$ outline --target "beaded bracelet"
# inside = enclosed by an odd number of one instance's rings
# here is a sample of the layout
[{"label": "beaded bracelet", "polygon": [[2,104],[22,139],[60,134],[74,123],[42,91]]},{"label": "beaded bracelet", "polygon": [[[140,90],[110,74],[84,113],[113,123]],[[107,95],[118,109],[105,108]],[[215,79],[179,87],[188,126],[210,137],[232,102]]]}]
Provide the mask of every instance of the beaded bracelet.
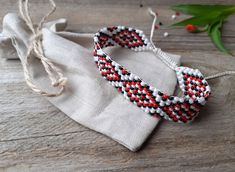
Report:
[{"label": "beaded bracelet", "polygon": [[[101,74],[105,79],[121,93],[122,93],[124,97],[153,117],[161,117],[168,120],[176,122],[184,122],[184,123],[192,121],[198,114],[202,106],[204,106],[211,92],[211,90],[207,82],[200,71],[197,69],[192,69],[187,67],[179,66],[165,53],[161,49],[157,48],[149,41],[141,30],[120,26],[102,28],[94,37],[94,59]],[[176,71],[176,76],[178,80],[179,86],[183,93],[183,97],[171,96],[164,93],[143,81],[141,78],[113,60],[110,56],[103,51],[103,49],[111,46],[119,46],[136,51],[151,51],[157,55],[166,65]]]}]

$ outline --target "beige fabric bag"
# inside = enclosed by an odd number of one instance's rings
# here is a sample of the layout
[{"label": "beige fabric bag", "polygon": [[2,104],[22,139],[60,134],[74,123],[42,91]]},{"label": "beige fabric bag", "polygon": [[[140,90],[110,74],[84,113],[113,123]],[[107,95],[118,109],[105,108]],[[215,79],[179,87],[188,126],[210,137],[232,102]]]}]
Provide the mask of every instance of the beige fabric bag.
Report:
[{"label": "beige fabric bag", "polygon": [[[133,151],[137,151],[159,122],[159,119],[151,117],[136,106],[128,101],[119,93],[106,81],[102,78],[93,60],[93,34],[85,34],[73,33],[64,31],[66,24],[65,18],[45,24],[43,31],[43,46],[46,57],[56,64],[61,70],[64,75],[68,80],[65,90],[61,96],[50,98],[46,97],[51,103],[62,111],[71,118],[81,124],[89,128],[108,136]],[[137,74],[147,82],[155,86],[159,89],[168,94],[173,94],[176,84],[176,79],[175,72],[170,69],[151,52],[134,52],[129,49],[117,48],[109,48],[108,53],[118,62]],[[12,44],[11,38],[15,37],[17,50],[21,58],[25,57],[26,52],[29,45],[29,41],[31,34],[23,20],[16,14],[11,13],[5,16],[3,22],[3,29],[0,38],[0,56],[7,59],[18,58],[15,48]],[[30,69],[35,84],[40,86],[44,90],[48,90],[52,91],[48,77],[43,68],[41,62],[37,59],[32,57],[30,60]],[[172,59],[179,63],[181,57],[171,54]],[[19,59],[22,61],[26,59]]]}]

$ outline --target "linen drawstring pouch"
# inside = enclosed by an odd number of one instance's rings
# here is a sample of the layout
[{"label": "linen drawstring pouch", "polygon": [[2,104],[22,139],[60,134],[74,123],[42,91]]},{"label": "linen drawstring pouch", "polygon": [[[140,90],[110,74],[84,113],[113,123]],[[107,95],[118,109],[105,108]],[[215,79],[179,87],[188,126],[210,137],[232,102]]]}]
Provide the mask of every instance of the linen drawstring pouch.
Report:
[{"label": "linen drawstring pouch", "polygon": [[[71,118],[81,124],[89,128],[105,135],[120,143],[132,151],[137,151],[154,129],[159,123],[160,119],[149,116],[139,108],[128,101],[103,79],[95,65],[93,57],[93,34],[84,34],[68,32],[65,29],[67,24],[65,19],[61,19],[43,24],[39,33],[33,33],[24,19],[16,14],[10,13],[3,18],[2,32],[0,35],[0,54],[1,58],[11,59],[20,58],[24,71],[27,83],[31,89],[40,94],[44,95],[47,100]],[[139,73],[141,77],[159,89],[170,95],[174,93],[175,87],[177,82],[175,72],[169,68],[151,52],[133,52],[126,49],[116,47],[111,49],[111,47],[106,50],[118,62],[125,65],[134,72]],[[36,57],[35,53],[29,53],[29,49],[32,48],[32,41],[38,38],[41,35],[43,53],[40,50],[40,46],[36,42],[33,47],[46,57],[40,59]],[[54,86],[61,84],[62,88],[58,95],[49,93],[54,93],[58,91],[57,87],[53,88],[50,83],[51,82],[48,76],[48,71],[52,75],[54,71],[50,69],[53,64],[56,67],[57,77],[54,77]],[[180,63],[180,56],[166,53],[178,64]],[[59,76],[61,83],[56,80]],[[30,59],[26,59],[29,54]]]}]

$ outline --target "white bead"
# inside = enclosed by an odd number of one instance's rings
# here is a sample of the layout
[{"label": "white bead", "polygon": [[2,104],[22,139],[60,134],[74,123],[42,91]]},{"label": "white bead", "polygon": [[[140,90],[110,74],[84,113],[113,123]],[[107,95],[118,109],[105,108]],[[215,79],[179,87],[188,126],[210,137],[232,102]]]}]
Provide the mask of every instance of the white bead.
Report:
[{"label": "white bead", "polygon": [[178,100],[182,103],[185,101],[183,100],[185,99],[181,98]]},{"label": "white bead", "polygon": [[178,102],[179,100],[179,98],[178,97],[174,97],[174,101]]},{"label": "white bead", "polygon": [[204,97],[200,97],[198,100],[200,104],[201,103],[203,106],[206,102],[205,101],[205,98]]},{"label": "white bead", "polygon": [[158,102],[162,101],[161,100],[161,98],[158,94],[155,100]]},{"label": "white bead", "polygon": [[206,90],[211,91],[211,90],[209,86],[206,86]]},{"label": "white bead", "polygon": [[178,79],[181,80],[183,79],[183,76],[182,75],[178,75]]},{"label": "white bead", "polygon": [[153,94],[153,96],[157,96],[157,92],[154,91]]},{"label": "white bead", "polygon": [[184,85],[184,81],[182,80],[180,80],[179,83],[180,85]]},{"label": "white bead", "polygon": [[167,100],[166,103],[166,105],[170,105],[171,101],[170,103],[170,100]]},{"label": "white bead", "polygon": [[159,104],[161,105],[159,106],[164,106],[166,104],[162,101],[161,100]]},{"label": "white bead", "polygon": [[171,16],[172,20],[175,20],[177,17],[175,14]]},{"label": "white bead", "polygon": [[164,116],[165,114],[162,110],[160,113],[161,116]]},{"label": "white bead", "polygon": [[189,99],[189,103],[192,104],[193,104],[193,99]]},{"label": "white bead", "polygon": [[139,31],[139,35],[142,35],[143,33],[143,31],[139,30],[137,31]]},{"label": "white bead", "polygon": [[98,38],[96,37],[94,37],[94,42],[98,42]]},{"label": "white bead", "polygon": [[98,61],[98,56],[94,56],[94,60],[97,61]]},{"label": "white bead", "polygon": [[152,92],[154,89],[154,87],[150,86],[149,90],[150,89]]},{"label": "white bead", "polygon": [[129,79],[132,80],[134,79],[134,76],[131,74],[130,73]]},{"label": "white bead", "polygon": [[107,32],[107,28],[104,28],[100,30],[103,32]]},{"label": "white bead", "polygon": [[165,37],[169,36],[169,34],[170,33],[166,32],[162,35]]},{"label": "white bead", "polygon": [[122,82],[119,82],[118,86],[119,84],[119,87],[123,86]]},{"label": "white bead", "polygon": [[142,87],[143,85],[144,87],[145,83],[143,81],[140,83]]},{"label": "white bead", "polygon": [[147,113],[149,113],[149,108],[146,108],[145,111]]},{"label": "white bead", "polygon": [[155,111],[152,107],[150,110],[151,113],[154,113]]}]

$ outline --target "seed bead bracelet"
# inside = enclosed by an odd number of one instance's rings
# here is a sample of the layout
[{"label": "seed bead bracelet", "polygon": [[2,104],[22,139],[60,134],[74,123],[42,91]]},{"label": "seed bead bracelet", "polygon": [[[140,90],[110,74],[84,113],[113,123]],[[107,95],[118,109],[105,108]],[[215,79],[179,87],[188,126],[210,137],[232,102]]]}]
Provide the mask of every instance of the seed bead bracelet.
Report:
[{"label": "seed bead bracelet", "polygon": [[[167,120],[182,123],[180,122],[186,123],[192,121],[198,114],[200,110],[205,104],[211,92],[211,90],[207,82],[200,71],[197,69],[192,69],[188,67],[179,66],[165,53],[160,49],[155,47],[146,37],[142,30],[120,26],[116,26],[114,27],[109,27],[101,29],[94,37],[94,59],[99,70],[102,76],[124,96],[124,97],[150,115],[154,117],[161,117]],[[107,54],[102,50],[106,48],[112,46],[119,46],[136,51],[151,51],[157,55],[165,64],[176,72],[176,76],[178,80],[179,86],[183,93],[184,94],[180,97],[168,95],[160,90],[150,85],[138,76],[116,62]]]}]

